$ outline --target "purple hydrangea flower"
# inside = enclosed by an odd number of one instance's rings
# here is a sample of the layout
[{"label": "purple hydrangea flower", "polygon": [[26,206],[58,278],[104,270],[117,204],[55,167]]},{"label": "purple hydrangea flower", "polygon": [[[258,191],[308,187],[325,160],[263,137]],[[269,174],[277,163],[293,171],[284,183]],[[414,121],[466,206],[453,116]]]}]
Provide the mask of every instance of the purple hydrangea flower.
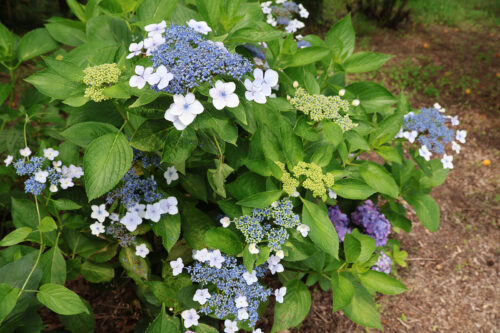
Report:
[{"label": "purple hydrangea flower", "polygon": [[387,274],[391,272],[392,261],[388,255],[381,251],[377,261],[372,267],[371,269],[376,271],[383,272]]},{"label": "purple hydrangea flower", "polygon": [[364,204],[357,207],[355,211],[351,214],[351,218],[352,222],[361,228],[362,232],[374,238],[376,242],[376,246],[382,246],[386,245],[390,231],[390,223],[385,216],[381,213],[379,209],[371,200],[367,200]]},{"label": "purple hydrangea flower", "polygon": [[345,214],[341,212],[339,207],[337,206],[330,206],[328,209],[328,215],[336,230],[340,241],[343,242],[346,234],[352,232],[352,228],[349,227],[349,220],[346,214]]}]

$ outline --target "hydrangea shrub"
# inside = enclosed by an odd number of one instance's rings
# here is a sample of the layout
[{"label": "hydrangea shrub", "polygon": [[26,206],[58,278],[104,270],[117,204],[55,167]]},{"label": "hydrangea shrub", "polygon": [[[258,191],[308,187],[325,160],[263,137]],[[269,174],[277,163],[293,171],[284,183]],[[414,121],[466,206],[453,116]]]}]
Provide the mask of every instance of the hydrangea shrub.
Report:
[{"label": "hydrangea shrub", "polygon": [[[377,292],[391,295],[405,292],[405,286],[390,274],[395,264],[403,266],[406,254],[391,234],[412,229],[404,207],[411,206],[424,226],[434,232],[439,226],[439,208],[429,192],[444,181],[453,164],[450,149],[458,154],[467,133],[452,128],[460,123],[439,105],[413,111],[404,95],[394,96],[385,87],[373,82],[346,82],[346,74],[376,70],[391,57],[373,52],[355,52],[355,35],[349,15],[335,24],[324,39],[314,35],[292,36],[304,24],[295,17],[308,18],[307,9],[291,1],[258,2],[209,0],[185,1],[143,0],[112,5],[108,2],[70,3],[76,19],[52,18],[47,26],[26,34],[16,43],[16,36],[0,25],[0,63],[13,74],[20,63],[43,54],[41,68],[25,80],[36,88],[25,91],[16,110],[10,102],[0,134],[10,140],[0,143],[0,152],[6,153],[0,171],[6,182],[0,193],[13,218],[8,233],[0,241],[0,323],[15,330],[42,305],[59,314],[67,330],[75,330],[75,321],[82,322],[92,331],[95,325],[91,308],[63,284],[80,276],[93,283],[106,283],[123,276],[133,280],[148,326],[146,332],[218,332],[217,321],[226,333],[242,330],[262,332],[258,320],[270,303],[274,308],[273,332],[299,326],[311,308],[310,286],[333,291],[333,311],[342,310],[350,319],[367,327],[382,328],[374,299]],[[41,323],[32,330],[41,332]]]}]

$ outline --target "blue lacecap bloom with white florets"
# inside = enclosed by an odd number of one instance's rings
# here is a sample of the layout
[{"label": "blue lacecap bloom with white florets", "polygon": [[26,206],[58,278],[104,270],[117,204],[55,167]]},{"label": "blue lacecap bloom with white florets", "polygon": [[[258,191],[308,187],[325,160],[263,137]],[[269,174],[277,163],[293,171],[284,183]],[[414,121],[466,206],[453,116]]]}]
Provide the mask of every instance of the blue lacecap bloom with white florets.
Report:
[{"label": "blue lacecap bloom with white florets", "polygon": [[[138,174],[135,166],[133,165],[127,172],[121,181],[121,185],[107,194],[106,203],[110,206],[115,200],[120,200],[123,205],[127,208],[130,208],[136,204],[142,202],[151,203],[162,199],[163,197],[157,190],[157,184],[153,177],[147,178],[142,177]],[[157,156],[152,156],[146,155],[139,151],[135,150],[134,153],[133,164],[140,163],[144,169],[151,166],[156,167],[160,167],[161,159]]]},{"label": "blue lacecap bloom with white florets", "polygon": [[[212,266],[207,262],[197,261],[191,266],[186,268],[193,282],[199,283],[201,287],[206,287],[210,291],[209,295],[201,306],[200,312],[208,315],[212,315],[220,319],[227,318],[232,318],[239,321],[246,321],[250,327],[254,327],[258,319],[258,309],[260,304],[268,300],[272,292],[256,281],[258,278],[262,278],[268,269],[263,265],[256,267],[253,273],[254,280],[244,279],[249,274],[245,266],[237,262],[236,258],[230,256],[222,255],[223,261],[218,267]],[[246,315],[241,317],[243,311]]]},{"label": "blue lacecap bloom with white florets", "polygon": [[339,206],[330,206],[328,209],[328,215],[336,230],[340,241],[343,242],[345,238],[345,235],[352,232],[352,228],[349,225],[349,219],[346,214],[342,213]]},{"label": "blue lacecap bloom with white florets", "polygon": [[288,239],[289,235],[286,228],[295,228],[300,225],[300,217],[293,212],[293,205],[289,198],[285,198],[280,201],[273,204],[263,209],[253,209],[252,214],[238,217],[233,220],[237,229],[241,231],[249,244],[257,244],[263,241],[267,241],[270,248],[275,251],[280,250],[282,245]]},{"label": "blue lacecap bloom with white florets", "polygon": [[[203,35],[188,27],[176,25],[172,25],[166,28],[164,35],[165,43],[161,45],[155,50],[151,52],[151,60],[155,68],[164,65],[173,76],[173,78],[165,89],[161,90],[173,94],[184,94],[203,83],[211,81],[214,76],[222,75],[239,81],[246,74],[252,70],[252,66],[250,62],[240,55],[228,52],[224,46],[205,39]],[[158,90],[157,86],[153,86],[151,89]]]},{"label": "blue lacecap bloom with white florets", "polygon": [[390,223],[387,219],[384,214],[382,214],[377,206],[373,204],[372,200],[366,200],[364,204],[357,207],[355,211],[351,215],[351,221],[356,225],[361,228],[361,231],[375,239],[376,243],[376,246],[382,246],[386,245],[390,231]]},{"label": "blue lacecap bloom with white florets", "polygon": [[377,262],[373,265],[371,269],[376,271],[383,272],[387,274],[391,272],[392,261],[390,257],[385,253],[381,251],[378,258]]}]

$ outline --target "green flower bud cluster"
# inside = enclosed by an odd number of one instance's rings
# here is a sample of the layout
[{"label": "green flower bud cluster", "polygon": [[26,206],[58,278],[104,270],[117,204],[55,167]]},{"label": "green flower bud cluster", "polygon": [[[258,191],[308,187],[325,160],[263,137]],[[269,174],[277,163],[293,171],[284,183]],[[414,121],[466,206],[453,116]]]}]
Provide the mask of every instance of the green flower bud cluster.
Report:
[{"label": "green flower bud cluster", "polygon": [[102,64],[97,66],[89,67],[84,70],[84,75],[83,82],[89,86],[85,90],[84,96],[96,102],[110,99],[110,97],[105,96],[103,93],[103,89],[108,85],[115,83],[117,83],[121,72],[116,63],[110,64]]},{"label": "green flower bud cluster", "polygon": [[302,186],[306,189],[312,191],[314,197],[322,197],[322,201],[327,199],[327,192],[334,184],[334,176],[329,173],[324,174],[320,166],[314,163],[308,163],[301,161],[295,166],[294,166],[290,173],[286,170],[285,165],[281,162],[275,162],[282,171],[282,175],[281,180],[283,184],[283,190],[292,196],[296,196],[296,189],[302,181]]},{"label": "green flower bud cluster", "polygon": [[311,120],[319,122],[324,119],[328,119],[333,121],[341,127],[343,131],[346,131],[357,126],[357,124],[353,123],[347,114],[343,115],[339,113],[342,110],[345,114],[349,109],[349,102],[342,99],[338,96],[310,95],[304,88],[299,87],[296,91],[295,96],[289,101],[293,106],[304,113],[309,116]]}]

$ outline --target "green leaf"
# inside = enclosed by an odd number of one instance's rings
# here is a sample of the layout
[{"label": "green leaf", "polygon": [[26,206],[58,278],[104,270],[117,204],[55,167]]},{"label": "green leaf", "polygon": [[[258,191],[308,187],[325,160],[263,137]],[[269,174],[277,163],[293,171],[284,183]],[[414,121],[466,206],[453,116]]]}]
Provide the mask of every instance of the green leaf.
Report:
[{"label": "green leaf", "polygon": [[75,0],[66,0],[66,2],[72,13],[75,14],[76,17],[83,22],[86,22],[86,16],[85,14],[83,5],[82,5]]},{"label": "green leaf", "polygon": [[26,33],[20,40],[17,49],[17,56],[20,61],[25,61],[46,53],[56,49],[59,45],[50,35],[48,31],[44,28],[39,28]]},{"label": "green leaf", "polygon": [[86,150],[83,158],[84,168],[85,188],[90,201],[106,193],[115,187],[129,169],[131,165],[133,157],[133,152],[126,138],[120,131],[115,134],[111,133],[103,135],[92,141]]},{"label": "green leaf", "polygon": [[321,60],[329,55],[330,55],[331,50],[327,48],[315,46],[299,49],[295,54],[288,56],[283,56],[282,63],[282,68],[296,67],[303,66],[314,63]]},{"label": "green leaf", "polygon": [[216,227],[218,228],[213,228],[207,231],[204,237],[205,243],[211,248],[215,249],[219,249],[223,252],[230,255],[236,255],[240,254],[243,250],[244,244],[240,238],[237,233],[230,229],[225,228],[221,227]]},{"label": "green leaf", "polygon": [[361,234],[356,228],[350,235],[357,239],[359,241],[360,247],[360,251],[358,256],[357,257],[355,262],[358,263],[362,264],[364,263],[371,258],[373,253],[374,253],[376,247],[375,244],[375,240],[371,237],[367,235]]},{"label": "green leaf", "polygon": [[2,105],[9,95],[11,90],[11,85],[7,83],[2,83],[4,84],[0,84],[0,105]]},{"label": "green leaf", "polygon": [[221,4],[219,0],[196,0],[196,4],[198,11],[202,16],[205,21],[214,29],[219,23],[220,12],[220,8]]},{"label": "green leaf", "polygon": [[341,20],[336,23],[330,30],[327,35],[325,39],[326,44],[330,46],[333,49],[335,58],[337,61],[341,62],[352,54],[354,50],[355,42],[355,33],[354,29],[352,25],[351,18],[350,14]]},{"label": "green leaf", "polygon": [[398,198],[399,194],[399,188],[393,178],[391,174],[386,171],[383,167],[376,163],[367,161],[364,161],[359,167],[359,171],[361,176],[370,187],[381,193],[389,196],[394,198]]},{"label": "green leaf", "polygon": [[332,143],[334,147],[337,147],[340,142],[342,142],[343,138],[343,132],[341,128],[335,123],[328,121],[327,121],[323,123],[323,133],[330,143]]},{"label": "green leaf", "polygon": [[76,210],[82,208],[82,206],[69,199],[64,198],[60,198],[62,199],[51,200],[51,202],[56,209],[68,211],[69,210]]},{"label": "green leaf", "polygon": [[332,290],[333,310],[334,312],[339,310],[344,307],[350,303],[354,295],[354,288],[350,280],[343,276],[350,273],[343,273],[345,272],[340,273],[334,272],[332,275],[332,281],[331,279]]},{"label": "green leaf", "polygon": [[210,229],[214,226],[213,220],[207,215],[200,210],[194,207],[186,207],[186,209],[183,209],[181,214],[182,222],[182,232],[185,239],[191,248],[199,250],[207,247],[207,244],[205,243],[204,234]]},{"label": "green leaf", "polygon": [[162,149],[164,143],[164,139],[169,129],[169,123],[164,120],[150,119],[152,120],[147,120],[137,129],[132,138],[130,144],[133,147],[140,150],[150,152]]},{"label": "green leaf", "polygon": [[94,332],[95,328],[95,321],[91,306],[87,301],[83,300],[84,303],[89,311],[89,313],[82,313],[74,315],[67,316],[63,315],[59,315],[59,318],[64,327],[72,333],[85,333]]},{"label": "green leaf", "polygon": [[371,52],[359,52],[354,54],[347,58],[343,64],[343,67],[346,73],[356,73],[367,72],[375,70],[379,68],[385,64],[392,56],[386,54]]},{"label": "green leaf", "polygon": [[345,179],[341,179],[335,182],[331,189],[341,197],[348,199],[358,200],[362,200],[366,199],[370,196],[375,193],[375,190],[373,189],[363,181],[358,179],[352,178],[347,178]]},{"label": "green leaf", "polygon": [[353,236],[349,234],[345,234],[344,245],[344,251],[346,259],[346,262],[350,263],[354,263],[359,256],[361,252],[361,243]]},{"label": "green leaf", "polygon": [[352,152],[358,150],[370,150],[370,148],[368,144],[364,138],[358,133],[355,131],[351,130],[344,133],[346,139],[349,144],[349,151]]},{"label": "green leaf", "polygon": [[178,240],[180,236],[181,226],[181,220],[179,214],[173,215],[167,214],[163,214],[158,222],[152,224],[152,228],[155,235],[161,237],[162,243],[165,249],[169,252]]},{"label": "green leaf", "polygon": [[393,146],[380,146],[379,148],[373,149],[376,153],[387,161],[389,161],[401,164],[402,163],[402,159],[397,149]]},{"label": "green leaf", "polygon": [[168,316],[165,311],[165,304],[162,304],[161,310],[157,316],[153,321],[148,327],[145,332],[148,333],[172,333],[181,332],[173,320],[173,319]]},{"label": "green leaf", "polygon": [[86,42],[87,38],[85,34],[82,30],[68,24],[66,24],[62,23],[49,23],[45,24],[45,27],[53,39],[63,44],[71,46],[78,46]]},{"label": "green leaf", "polygon": [[5,247],[17,244],[22,242],[26,240],[27,236],[32,232],[32,229],[28,227],[23,227],[16,229],[8,234],[1,240],[0,241],[0,247]]},{"label": "green leaf", "polygon": [[401,282],[389,275],[378,271],[369,270],[364,273],[359,275],[361,283],[365,286],[372,289],[387,295],[396,295],[402,293],[408,289],[401,283]]},{"label": "green leaf", "polygon": [[296,279],[286,282],[283,286],[287,288],[283,303],[276,303],[274,313],[274,321],[271,333],[272,332],[277,332],[299,325],[305,318],[309,312],[311,305],[311,296],[309,291],[305,284],[300,280]]},{"label": "green leaf", "polygon": [[141,3],[137,10],[137,21],[160,22],[161,20],[168,19],[177,5],[177,0],[146,0],[141,2]]},{"label": "green leaf", "polygon": [[0,22],[0,59],[4,57],[9,57],[13,55],[15,45],[16,41],[15,35],[4,25]]},{"label": "green leaf", "polygon": [[309,236],[311,239],[321,250],[339,260],[339,241],[338,236],[334,227],[328,216],[328,214],[324,206],[319,206],[302,198],[303,204],[303,208],[302,215],[303,223],[310,227]]},{"label": "green leaf", "polygon": [[81,273],[86,280],[93,283],[98,283],[107,282],[111,281],[114,277],[115,272],[109,263],[105,263],[101,264],[96,263],[86,260],[81,267]]},{"label": "green leaf", "polygon": [[203,176],[195,173],[189,173],[180,179],[180,181],[182,186],[186,192],[201,200],[207,202],[208,199],[207,194],[207,189],[206,182]]},{"label": "green leaf", "polygon": [[18,298],[19,292],[19,288],[12,287],[8,284],[0,283],[0,325],[2,322],[14,308],[16,304]]},{"label": "green leaf", "polygon": [[224,163],[220,160],[215,160],[217,167],[216,169],[207,169],[207,178],[210,185],[215,192],[219,195],[224,198],[226,197],[225,182],[227,177],[235,170],[227,164]]},{"label": "green leaf", "polygon": [[188,127],[182,131],[179,131],[172,127],[171,127],[169,132],[167,134],[166,138],[162,157],[162,161],[167,163],[176,164],[181,163],[188,159],[193,151],[195,150],[198,144],[196,133],[192,127]]},{"label": "green leaf", "polygon": [[64,99],[69,97],[75,94],[83,91],[83,83],[73,82],[57,74],[51,70],[46,70],[37,72],[24,80],[33,85],[38,90],[42,93],[50,97],[58,99]]},{"label": "green leaf", "polygon": [[274,202],[280,199],[282,192],[281,190],[271,190],[273,191],[268,191],[254,194],[244,199],[237,202],[237,204],[245,207],[256,208],[266,208]]},{"label": "green leaf", "polygon": [[86,31],[87,39],[92,40],[99,40],[112,41],[121,44],[128,45],[132,38],[131,33],[125,21],[120,18],[103,15],[94,17],[89,20],[86,25]]},{"label": "green leaf", "polygon": [[399,131],[403,124],[403,114],[399,113],[395,114],[385,118],[377,125],[378,127],[374,132],[370,134],[369,141],[372,146],[378,147],[387,142],[393,139]]},{"label": "green leaf", "polygon": [[94,140],[106,134],[112,133],[116,133],[118,129],[112,125],[106,123],[96,122],[81,122],[83,123],[78,123],[68,128],[62,132],[60,134],[67,139],[73,143],[77,145],[82,147],[86,147]]},{"label": "green leaf", "polygon": [[59,75],[68,80],[76,82],[82,81],[84,75],[82,69],[76,65],[70,62],[63,60],[57,60],[54,58],[47,57],[43,57],[44,62],[46,63],[49,68]]},{"label": "green leaf", "polygon": [[414,208],[418,218],[427,229],[431,231],[437,231],[439,226],[440,216],[440,211],[438,206],[434,199],[430,195],[416,192],[415,192],[404,195],[404,199]]},{"label": "green leaf", "polygon": [[66,281],[66,262],[60,250],[57,246],[53,246],[50,250],[43,254],[41,258],[40,263],[43,273],[41,282],[42,284],[49,283],[53,283],[63,285]]},{"label": "green leaf", "polygon": [[40,224],[38,228],[39,231],[43,232],[43,233],[52,231],[57,229],[57,225],[52,217],[48,216],[47,216],[42,219]]},{"label": "green leaf", "polygon": [[380,320],[380,316],[378,312],[375,304],[372,298],[369,293],[365,288],[352,278],[351,277],[351,282],[354,288],[354,294],[351,302],[342,308],[343,312],[345,313],[348,318],[357,323],[366,327],[372,327],[382,329]]},{"label": "green leaf", "polygon": [[233,32],[228,38],[228,42],[241,44],[240,43],[264,42],[268,41],[275,40],[282,37],[283,33],[279,31],[271,30],[263,31],[255,30],[254,28],[246,27]]},{"label": "green leaf", "polygon": [[77,294],[63,286],[57,284],[49,283],[41,286],[37,295],[37,299],[51,310],[59,314],[66,315],[70,315],[82,313],[89,313],[87,308]]},{"label": "green leaf", "polygon": [[149,273],[149,267],[147,261],[143,258],[135,255],[135,250],[129,247],[123,247],[119,254],[119,261],[121,265],[122,265],[129,275],[131,277],[135,280],[139,279],[143,279],[147,280]]},{"label": "green leaf", "polygon": [[348,91],[356,96],[360,100],[360,104],[366,111],[368,113],[382,112],[388,107],[396,103],[396,98],[384,87],[376,83],[372,82],[357,82],[350,84],[347,88]]},{"label": "green leaf", "polygon": [[218,332],[220,331],[215,328],[202,323],[200,323],[196,326],[195,331],[197,333],[220,333]]}]

